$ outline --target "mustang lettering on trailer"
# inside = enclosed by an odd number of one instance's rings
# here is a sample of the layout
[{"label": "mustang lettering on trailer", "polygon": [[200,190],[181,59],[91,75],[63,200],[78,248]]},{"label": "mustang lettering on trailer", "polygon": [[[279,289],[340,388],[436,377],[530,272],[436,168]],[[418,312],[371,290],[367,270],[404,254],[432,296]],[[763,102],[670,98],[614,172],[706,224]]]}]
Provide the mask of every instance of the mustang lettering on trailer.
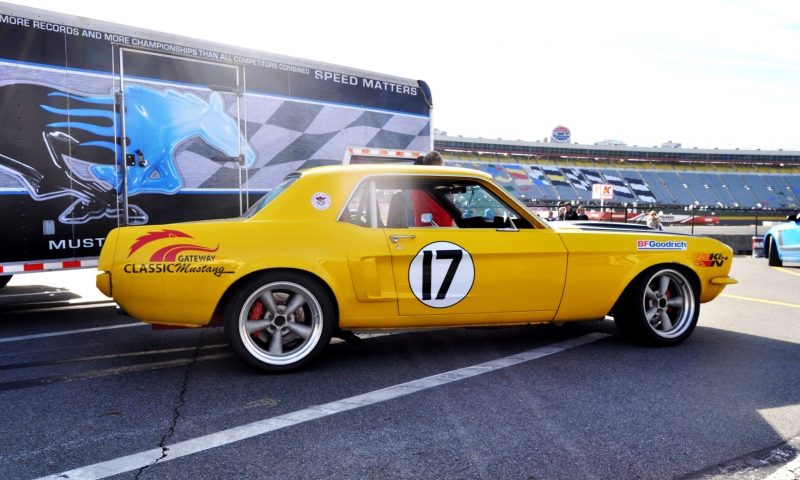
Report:
[{"label": "mustang lettering on trailer", "polygon": [[292,174],[240,218],[149,227],[131,226],[111,230],[99,258],[97,286],[133,317],[152,324],[189,327],[223,326],[234,351],[244,362],[266,371],[296,370],[319,356],[333,335],[348,337],[347,331],[360,329],[520,324],[596,320],[611,314],[623,335],[637,342],[670,347],[688,339],[698,322],[701,303],[711,301],[736,280],[730,278],[732,250],[718,240],[631,228],[575,222],[552,226],[536,216],[485,173],[470,169],[395,164],[317,167]]}]

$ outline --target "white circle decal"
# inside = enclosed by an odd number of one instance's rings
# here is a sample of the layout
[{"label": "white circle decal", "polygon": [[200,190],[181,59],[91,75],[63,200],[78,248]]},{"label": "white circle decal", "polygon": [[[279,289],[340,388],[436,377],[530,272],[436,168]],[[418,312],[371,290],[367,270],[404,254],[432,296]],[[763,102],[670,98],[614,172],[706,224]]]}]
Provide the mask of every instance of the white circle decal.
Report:
[{"label": "white circle decal", "polygon": [[443,308],[452,306],[464,299],[471,289],[474,281],[475,272],[473,262],[469,253],[460,246],[447,242],[434,242],[422,248],[411,262],[409,269],[409,284],[415,297],[426,305],[435,308]]},{"label": "white circle decal", "polygon": [[318,210],[325,210],[330,207],[331,202],[330,198],[328,194],[323,192],[318,192],[313,194],[311,198],[311,202],[314,207]]}]

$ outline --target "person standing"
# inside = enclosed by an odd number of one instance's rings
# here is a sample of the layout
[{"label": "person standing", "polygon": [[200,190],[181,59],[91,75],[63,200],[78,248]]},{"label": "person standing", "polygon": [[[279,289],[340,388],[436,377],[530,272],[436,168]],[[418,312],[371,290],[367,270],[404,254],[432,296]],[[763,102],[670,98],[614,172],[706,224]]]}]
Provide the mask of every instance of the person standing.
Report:
[{"label": "person standing", "polygon": [[[430,193],[422,190],[415,189],[411,193],[411,202],[413,209],[413,221],[409,225],[425,226],[452,227],[454,223],[453,219],[435,199],[431,197]],[[439,166],[443,166],[443,159],[440,153],[436,151],[431,151],[425,155],[418,157],[414,163],[416,165]],[[426,223],[422,222],[422,214],[431,214],[431,223]]]},{"label": "person standing", "polygon": [[577,220],[577,213],[573,210],[571,202],[564,202],[563,207],[564,209],[563,216],[560,210],[559,214],[559,220]]},{"label": "person standing", "polygon": [[443,166],[443,158],[439,152],[435,151],[431,151],[425,155],[417,157],[413,165],[422,165]]},{"label": "person standing", "polygon": [[577,215],[576,220],[589,220],[589,218],[583,205],[579,205],[577,208]]},{"label": "person standing", "polygon": [[663,231],[664,229],[660,219],[657,212],[653,210],[649,212],[647,220],[647,226],[654,230]]}]

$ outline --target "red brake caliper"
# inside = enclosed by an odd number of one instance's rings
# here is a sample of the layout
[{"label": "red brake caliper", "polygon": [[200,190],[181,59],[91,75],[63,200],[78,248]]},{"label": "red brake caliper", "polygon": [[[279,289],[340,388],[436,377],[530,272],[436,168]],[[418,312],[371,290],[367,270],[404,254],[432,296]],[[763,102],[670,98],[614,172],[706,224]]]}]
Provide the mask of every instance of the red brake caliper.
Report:
[{"label": "red brake caliper", "polygon": [[248,317],[249,320],[258,320],[263,318],[264,310],[264,304],[258,299],[253,305],[250,310]]},{"label": "red brake caliper", "polygon": [[[259,320],[263,318],[264,312],[264,304],[258,299],[252,306],[248,314],[248,320]],[[255,332],[250,336],[257,337],[259,334],[259,332]]]}]

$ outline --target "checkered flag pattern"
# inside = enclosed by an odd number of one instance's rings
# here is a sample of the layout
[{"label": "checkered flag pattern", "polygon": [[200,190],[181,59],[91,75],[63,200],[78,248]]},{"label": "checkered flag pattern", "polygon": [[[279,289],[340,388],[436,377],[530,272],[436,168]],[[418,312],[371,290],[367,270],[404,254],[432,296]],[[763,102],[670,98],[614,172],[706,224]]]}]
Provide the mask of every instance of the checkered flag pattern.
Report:
[{"label": "checkered flag pattern", "polygon": [[[273,188],[288,173],[313,166],[342,163],[347,147],[353,146],[426,151],[430,149],[430,123],[427,117],[380,111],[367,111],[346,106],[296,101],[283,98],[248,94],[242,111],[243,125],[250,145],[257,153],[256,161],[246,170],[248,188],[256,190]],[[239,171],[235,160],[221,156],[198,139],[183,146],[176,154],[176,161],[187,188],[218,189],[238,188]],[[235,117],[237,107],[232,103],[228,108],[228,113]]]},{"label": "checkered flag pattern", "polygon": [[562,170],[570,181],[575,189],[585,191],[591,191],[592,187],[590,182],[582,175],[581,171],[577,168],[563,168]]},{"label": "checkered flag pattern", "polygon": [[633,177],[629,175],[625,175],[623,178],[627,181],[628,184],[639,199],[641,201],[647,203],[657,203],[655,196],[648,186],[647,186],[643,180]]},{"label": "checkered flag pattern", "polygon": [[599,171],[587,169],[580,169],[586,179],[592,184],[600,184],[605,183],[605,181],[602,176],[602,175]]},{"label": "checkered flag pattern", "polygon": [[606,181],[614,186],[614,196],[617,200],[621,198],[625,200],[634,200],[637,198],[626,185],[624,180],[620,177],[608,174],[605,174]]}]

